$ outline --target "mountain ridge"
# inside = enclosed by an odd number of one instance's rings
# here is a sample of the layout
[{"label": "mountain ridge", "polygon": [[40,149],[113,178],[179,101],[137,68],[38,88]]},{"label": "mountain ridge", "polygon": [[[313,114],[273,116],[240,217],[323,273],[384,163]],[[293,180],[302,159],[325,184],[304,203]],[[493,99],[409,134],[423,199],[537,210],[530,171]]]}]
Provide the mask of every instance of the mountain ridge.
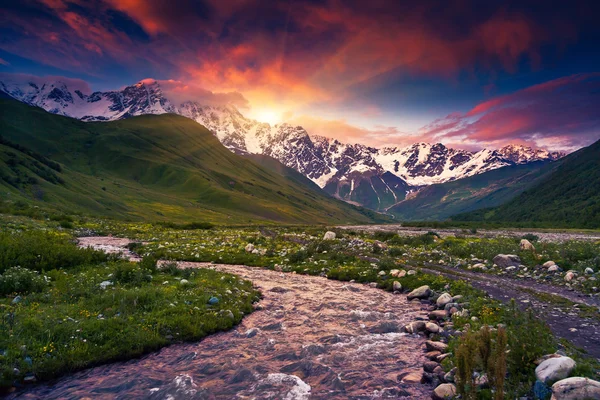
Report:
[{"label": "mountain ridge", "polygon": [[0,81],[0,89],[19,101],[40,107],[52,113],[73,117],[85,121],[107,121],[124,119],[135,115],[173,113],[192,119],[209,129],[228,149],[238,154],[260,154],[272,157],[310,179],[334,197],[353,203],[357,203],[376,210],[382,210],[404,199],[407,194],[420,187],[456,180],[506,166],[524,164],[537,161],[551,161],[564,157],[563,153],[534,149],[526,146],[510,145],[497,150],[484,149],[477,152],[449,148],[440,143],[418,143],[404,147],[385,147],[380,149],[362,144],[346,144],[334,139],[311,135],[302,127],[284,123],[273,125],[248,119],[233,105],[215,106],[205,105],[192,101],[185,101],[177,105],[170,101],[157,81],[147,79],[118,91],[84,93],[80,90],[72,90],[62,81],[47,82],[42,85],[25,81]]}]

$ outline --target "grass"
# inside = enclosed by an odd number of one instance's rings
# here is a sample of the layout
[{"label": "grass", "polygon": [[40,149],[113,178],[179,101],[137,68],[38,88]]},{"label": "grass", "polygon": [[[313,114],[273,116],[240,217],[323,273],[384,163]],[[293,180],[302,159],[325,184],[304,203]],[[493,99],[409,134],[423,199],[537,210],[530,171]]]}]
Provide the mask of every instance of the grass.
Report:
[{"label": "grass", "polygon": [[0,194],[0,211],[37,217],[41,213],[35,207],[55,213],[71,213],[124,220],[187,223],[190,219],[204,223],[275,223],[365,223],[390,219],[379,214],[332,198],[306,178],[275,161],[253,160],[235,155],[223,146],[214,135],[195,121],[171,114],[142,116],[114,122],[88,123],[49,113],[13,100],[0,99]]},{"label": "grass", "polygon": [[[251,304],[260,297],[250,283],[234,276],[207,269],[182,270],[175,268],[156,269],[155,261],[148,258],[138,264],[125,261],[109,260],[103,254],[88,250],[79,249],[61,235],[55,236],[47,232],[14,233],[8,246],[14,246],[9,253],[2,251],[4,266],[23,261],[26,267],[10,267],[0,275],[0,307],[3,317],[0,323],[0,387],[7,388],[26,379],[47,380],[63,374],[102,363],[137,357],[175,342],[197,340],[211,333],[231,328],[253,309]],[[208,300],[214,297],[220,301],[212,306]],[[37,237],[40,247],[30,247]],[[35,257],[41,248],[46,251],[39,258]],[[9,241],[4,233],[3,245]]]}]

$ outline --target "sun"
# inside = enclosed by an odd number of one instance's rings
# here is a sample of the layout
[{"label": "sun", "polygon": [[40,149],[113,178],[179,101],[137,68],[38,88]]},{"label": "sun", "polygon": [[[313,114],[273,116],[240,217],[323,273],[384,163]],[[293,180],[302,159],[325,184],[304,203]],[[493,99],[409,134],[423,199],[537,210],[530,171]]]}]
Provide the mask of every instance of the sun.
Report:
[{"label": "sun", "polygon": [[272,110],[266,109],[262,109],[264,110],[259,110],[255,113],[257,121],[268,123],[272,125],[276,124],[280,122],[280,114]]}]

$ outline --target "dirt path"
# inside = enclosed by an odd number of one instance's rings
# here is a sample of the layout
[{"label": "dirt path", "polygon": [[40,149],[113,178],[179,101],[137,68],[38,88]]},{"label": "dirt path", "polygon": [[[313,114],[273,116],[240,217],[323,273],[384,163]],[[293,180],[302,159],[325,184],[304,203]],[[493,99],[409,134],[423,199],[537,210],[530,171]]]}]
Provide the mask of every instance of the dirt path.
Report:
[{"label": "dirt path", "polygon": [[235,274],[252,281],[264,295],[255,312],[244,318],[242,323],[231,331],[210,336],[198,343],[174,345],[140,359],[93,368],[61,379],[51,385],[41,385],[14,396],[20,398],[70,399],[93,398],[127,399],[136,398],[163,399],[361,399],[396,398],[421,399],[430,398],[431,388],[417,383],[402,383],[398,376],[408,372],[422,372],[424,338],[399,333],[402,326],[426,314],[420,306],[408,303],[405,296],[393,294],[361,284],[352,284],[315,277],[278,272],[245,266],[179,263],[187,267],[207,267]]},{"label": "dirt path", "polygon": [[[518,280],[488,274],[466,271],[444,266],[429,264],[429,268],[425,267],[423,271],[437,274],[441,273],[451,279],[460,279],[470,282],[474,287],[484,290],[493,298],[507,303],[514,298],[521,309],[532,307],[536,316],[546,321],[556,336],[567,339],[576,346],[582,348],[591,356],[600,360],[600,319],[582,317],[576,308],[570,305],[561,304],[545,301],[539,296],[550,295],[555,296],[583,306],[594,307],[597,311],[600,310],[600,298],[584,295],[566,288],[543,284],[528,280]],[[600,316],[600,311],[595,314]]]}]

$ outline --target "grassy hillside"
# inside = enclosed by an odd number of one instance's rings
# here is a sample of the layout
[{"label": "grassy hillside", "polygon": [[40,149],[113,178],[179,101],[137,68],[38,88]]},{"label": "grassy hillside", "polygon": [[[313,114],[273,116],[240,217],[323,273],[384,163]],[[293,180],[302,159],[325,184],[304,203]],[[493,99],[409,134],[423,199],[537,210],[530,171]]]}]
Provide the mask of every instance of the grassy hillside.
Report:
[{"label": "grassy hillside", "polygon": [[551,172],[555,165],[539,162],[524,165],[505,167],[470,177],[446,183],[433,185],[424,188],[388,210],[392,214],[398,219],[407,221],[414,220],[444,220],[455,214],[499,205],[513,198]]},{"label": "grassy hillside", "polygon": [[70,118],[54,115],[12,100],[0,99],[0,131],[4,141],[0,147],[0,195],[8,202],[24,201],[62,211],[123,218],[159,220],[163,219],[194,220],[233,223],[243,223],[268,220],[291,223],[320,223],[371,222],[370,216],[357,208],[331,198],[318,188],[299,179],[284,166],[271,169],[231,153],[205,128],[193,121],[177,115],[147,115],[120,121],[101,123],[86,123]]},{"label": "grassy hillside", "polygon": [[482,210],[473,213],[463,214],[453,217],[454,220],[467,221],[477,220],[481,221],[531,223],[541,226],[562,227],[593,228],[600,228],[600,140],[590,146],[580,150],[564,158],[555,169],[540,182],[512,200],[496,208]]}]

